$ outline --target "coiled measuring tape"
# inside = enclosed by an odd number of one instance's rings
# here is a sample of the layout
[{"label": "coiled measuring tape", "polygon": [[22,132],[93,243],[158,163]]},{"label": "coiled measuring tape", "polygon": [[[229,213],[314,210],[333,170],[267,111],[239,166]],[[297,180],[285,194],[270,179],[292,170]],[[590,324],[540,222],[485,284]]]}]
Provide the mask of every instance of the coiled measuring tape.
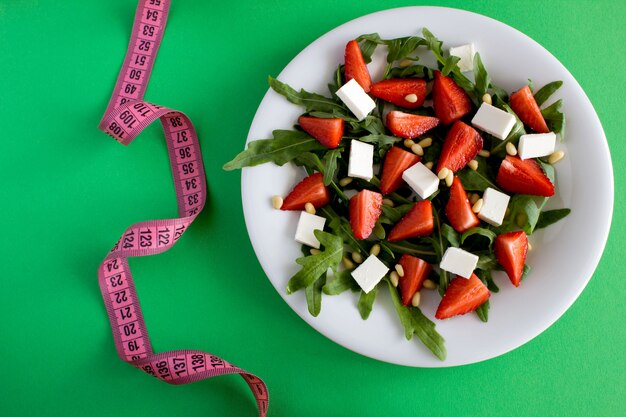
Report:
[{"label": "coiled measuring tape", "polygon": [[170,0],[140,0],[135,17],[132,34],[126,56],[109,103],[98,128],[126,146],[145,128],[156,119],[160,120],[164,130],[172,169],[180,218],[135,223],[128,228],[103,261],[98,270],[99,283],[112,329],[116,348],[121,359],[157,378],[171,384],[183,384],[226,374],[240,374],[249,386],[257,402],[260,416],[266,416],[269,398],[267,387],[261,379],[225,361],[217,356],[197,350],[180,350],[155,354],[152,349],[127,260],[128,257],[153,255],[170,249],[178,240],[204,207],[206,196],[206,182],[200,148],[195,130],[189,118],[181,112],[146,102],[143,98],[165,26],[170,5]]}]

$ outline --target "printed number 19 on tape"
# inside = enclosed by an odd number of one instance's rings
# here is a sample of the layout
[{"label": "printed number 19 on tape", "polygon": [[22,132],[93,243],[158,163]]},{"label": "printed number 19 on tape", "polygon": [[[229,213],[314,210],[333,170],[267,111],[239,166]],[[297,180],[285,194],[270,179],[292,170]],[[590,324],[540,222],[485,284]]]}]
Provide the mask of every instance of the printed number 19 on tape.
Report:
[{"label": "printed number 19 on tape", "polygon": [[220,375],[236,373],[241,375],[250,387],[256,399],[260,416],[266,416],[269,398],[266,385],[261,379],[215,356],[201,351],[189,350],[172,351],[157,354],[153,352],[143,318],[127,258],[133,256],[145,256],[164,252],[174,245],[204,207],[206,196],[206,182],[200,148],[195,130],[189,118],[181,112],[142,101],[164,30],[170,4],[170,0],[141,0],[138,5],[128,50],[113,93],[99,128],[126,146],[146,127],[152,122],[159,119],[164,129],[175,185],[179,214],[178,218],[137,223],[128,228],[106,257],[98,270],[99,283],[112,329],[117,352],[123,360],[157,378],[172,384],[183,384]]}]

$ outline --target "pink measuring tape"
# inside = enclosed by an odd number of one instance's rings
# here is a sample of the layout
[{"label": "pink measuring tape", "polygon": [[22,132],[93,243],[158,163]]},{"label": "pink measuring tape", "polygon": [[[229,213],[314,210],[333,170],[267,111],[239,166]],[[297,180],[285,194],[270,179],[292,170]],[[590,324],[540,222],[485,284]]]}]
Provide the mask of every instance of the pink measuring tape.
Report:
[{"label": "pink measuring tape", "polygon": [[127,260],[130,256],[145,256],[164,252],[172,247],[204,207],[206,195],[206,182],[200,148],[195,130],[189,118],[181,112],[146,102],[143,98],[165,26],[170,4],[170,0],[141,0],[138,5],[128,50],[113,93],[99,128],[126,146],[146,127],[155,120],[159,118],[164,129],[173,174],[180,218],[141,222],[129,227],[106,257],[98,269],[99,283],[112,329],[116,348],[121,359],[157,378],[171,384],[183,384],[225,374],[240,374],[249,386],[257,402],[260,416],[266,416],[269,398],[267,387],[261,379],[213,355],[198,350],[181,350],[155,354],[152,349]]}]

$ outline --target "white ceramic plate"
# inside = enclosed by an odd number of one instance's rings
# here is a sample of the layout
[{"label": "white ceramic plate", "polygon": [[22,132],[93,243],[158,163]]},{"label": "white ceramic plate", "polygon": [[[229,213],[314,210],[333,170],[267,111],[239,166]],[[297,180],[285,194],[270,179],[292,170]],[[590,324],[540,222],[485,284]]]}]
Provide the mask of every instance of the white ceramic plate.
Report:
[{"label": "white ceramic plate", "polygon": [[[557,195],[550,201],[550,207],[569,207],[573,211],[566,219],[531,236],[532,248],[527,261],[534,269],[519,288],[514,288],[503,274],[494,278],[502,291],[492,296],[489,323],[483,323],[473,314],[436,322],[437,329],[446,339],[448,358],[444,363],[434,357],[416,338],[407,342],[386,288],[381,288],[369,320],[363,322],[356,308],[357,296],[349,292],[336,296],[323,296],[321,315],[316,318],[309,315],[303,291],[287,296],[285,290],[288,280],[300,267],[293,261],[301,255],[299,245],[293,239],[299,213],[274,210],[270,202],[272,195],[286,195],[304,174],[301,170],[288,164],[282,167],[270,164],[244,169],[242,176],[242,198],[247,229],[256,254],[266,274],[280,295],[299,316],[325,336],[351,350],[378,360],[409,366],[442,367],[474,363],[501,355],[529,341],[555,322],[574,302],[594,272],[603,250],[609,230],[613,204],[613,174],[608,146],[599,120],[590,102],[577,82],[556,58],[529,37],[498,21],[476,14],[454,9],[431,7],[409,7],[382,11],[353,20],[320,37],[294,58],[277,78],[296,88],[327,94],[327,85],[337,65],[342,62],[345,43],[361,34],[377,32],[384,38],[393,38],[420,33],[422,27],[428,27],[447,47],[473,42],[495,84],[511,92],[521,87],[531,78],[538,87],[554,80],[564,80],[563,86],[555,96],[564,100],[563,110],[567,119],[566,142],[558,145],[568,156],[557,165]],[[290,129],[304,110],[270,90],[261,102],[250,129],[248,140],[271,137],[272,129]],[[432,319],[440,298],[436,291],[423,291],[421,309]],[[373,63],[369,65],[374,81],[380,79],[380,69]]]}]

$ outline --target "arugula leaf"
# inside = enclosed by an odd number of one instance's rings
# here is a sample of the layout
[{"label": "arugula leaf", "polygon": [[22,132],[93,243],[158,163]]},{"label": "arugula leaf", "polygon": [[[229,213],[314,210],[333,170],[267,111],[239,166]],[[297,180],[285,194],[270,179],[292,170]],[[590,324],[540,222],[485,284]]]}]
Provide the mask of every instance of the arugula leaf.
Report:
[{"label": "arugula leaf", "polygon": [[489,300],[486,300],[483,304],[478,307],[475,311],[481,321],[486,322],[488,322],[488,316],[490,304],[489,305]]},{"label": "arugula leaf", "polygon": [[324,294],[331,295],[337,295],[342,293],[347,290],[355,291],[361,289],[353,278],[352,278],[350,270],[343,270],[341,271],[333,272],[326,282],[323,288]]},{"label": "arugula leaf", "polygon": [[554,132],[560,134],[562,139],[564,137],[565,129],[565,119],[564,115],[561,110],[562,104],[562,99],[560,99],[551,105],[541,110],[541,113],[545,120],[549,130]]},{"label": "arugula leaf", "polygon": [[324,173],[323,180],[324,184],[328,186],[333,180],[335,174],[337,170],[337,161],[341,153],[341,149],[335,149],[327,152],[322,159],[322,163],[324,166]]},{"label": "arugula leaf", "polygon": [[534,98],[538,106],[540,106],[555,92],[563,85],[563,81],[555,81],[547,84],[534,94]]},{"label": "arugula leaf", "polygon": [[572,209],[567,208],[563,209],[558,209],[545,211],[540,213],[538,220],[535,226],[535,230],[547,227],[557,222],[565,217],[570,214],[571,210]]},{"label": "arugula leaf", "polygon": [[488,254],[490,255],[480,255],[476,267],[476,269],[486,271],[490,271],[497,267],[498,267],[498,263],[494,255]]},{"label": "arugula leaf", "polygon": [[403,68],[395,67],[390,70],[388,74],[388,78],[405,78],[412,77],[416,76],[422,78],[426,78],[427,80],[431,80],[435,77],[432,69],[423,65],[417,64],[418,65],[413,65]]},{"label": "arugula leaf", "polygon": [[447,76],[448,76],[450,72],[457,68],[457,65],[460,60],[460,58],[452,55],[445,59],[444,64],[441,70],[442,75]]},{"label": "arugula leaf", "polygon": [[483,236],[489,239],[490,245],[492,244],[497,235],[492,231],[488,229],[480,227],[475,227],[468,230],[462,234],[461,239],[461,244],[463,244],[467,238],[473,235],[478,235]]},{"label": "arugula leaf", "polygon": [[403,139],[397,137],[380,134],[371,134],[359,138],[360,141],[368,143],[376,144],[380,146],[385,146],[392,145],[398,142]]},{"label": "arugula leaf", "polygon": [[475,88],[475,92],[476,96],[482,99],[483,95],[487,92],[491,82],[490,77],[485,68],[483,64],[479,53],[476,53],[474,57],[474,66]]},{"label": "arugula leaf", "polygon": [[[541,199],[543,200],[538,206],[534,196],[518,194],[513,196],[509,202],[508,208],[510,209],[510,214],[504,221],[502,226],[500,226],[501,230],[506,231],[516,230],[518,226],[528,235],[532,234],[539,217],[540,212],[547,199],[547,198]],[[520,219],[524,220],[521,225],[518,223]]]},{"label": "arugula leaf", "polygon": [[418,46],[426,44],[426,40],[420,37],[416,36],[411,36],[409,37],[405,37],[389,40],[385,43],[388,47],[387,62],[392,63],[396,61],[404,59],[410,55]]},{"label": "arugula leaf", "polygon": [[342,114],[348,114],[345,108],[330,98],[314,93],[307,92],[303,89],[298,92],[288,85],[270,76],[268,79],[270,86],[275,92],[284,96],[289,102],[305,107],[307,112],[315,111],[330,112],[336,111]]},{"label": "arugula leaf", "polygon": [[[499,289],[493,280],[491,270],[492,272],[492,268],[487,270],[476,270],[476,274],[481,280],[488,288],[491,292],[495,293],[499,292]],[[488,311],[483,311],[485,318],[488,318]],[[489,305],[483,308],[487,310],[489,309]],[[482,321],[487,321],[486,319]]]},{"label": "arugula leaf", "polygon": [[441,360],[444,361],[447,355],[444,338],[435,330],[435,324],[424,315],[419,308],[409,307],[405,307],[401,302],[397,291],[388,280],[388,285],[392,300],[405,331],[405,338],[410,341],[414,333],[430,351]]},{"label": "arugula leaf", "polygon": [[449,225],[449,224],[445,223],[441,226],[441,233],[446,240],[453,246],[458,248],[460,246],[459,237],[458,233]]},{"label": "arugula leaf", "polygon": [[475,191],[484,192],[486,188],[490,187],[499,190],[499,188],[491,179],[487,172],[487,164],[485,159],[479,157],[475,159],[479,161],[478,169],[476,171],[472,170],[468,167],[465,168],[458,173],[458,176],[462,183],[465,190],[468,191]]},{"label": "arugula leaf", "polygon": [[386,241],[383,243],[381,243],[381,248],[385,248],[397,253],[414,255],[423,259],[431,263],[437,262],[437,254],[432,249],[432,245],[418,245],[411,243],[407,241],[398,241],[392,242]]},{"label": "arugula leaf", "polygon": [[359,36],[356,40],[360,43],[361,52],[366,63],[371,63],[371,58],[377,46],[385,43],[380,37],[378,33],[372,33]]},{"label": "arugula leaf", "polygon": [[330,93],[333,98],[335,96],[337,91],[342,85],[342,71],[343,65],[341,64],[339,65],[338,65],[336,70],[334,74],[334,78],[331,83],[328,84],[328,89]]},{"label": "arugula leaf", "polygon": [[358,252],[365,257],[369,256],[368,252],[361,242],[355,238],[352,232],[350,224],[336,213],[331,207],[332,206],[328,205],[320,208],[319,212],[325,216],[329,221],[329,228],[338,236],[354,251]]},{"label": "arugula leaf", "polygon": [[299,166],[303,166],[310,169],[312,171],[324,172],[324,166],[318,156],[318,155],[311,152],[304,152],[294,159],[294,163]]},{"label": "arugula leaf", "polygon": [[376,295],[377,291],[377,287],[374,287],[369,293],[361,292],[357,306],[359,312],[363,320],[367,320],[371,312]]},{"label": "arugula leaf", "polygon": [[385,205],[381,205],[382,213],[380,218],[382,223],[387,224],[396,224],[403,217],[413,208],[414,204],[403,204],[403,205],[392,207]]},{"label": "arugula leaf", "polygon": [[303,132],[287,130],[275,130],[273,133],[273,139],[266,139],[251,141],[248,145],[247,149],[240,153],[232,160],[224,165],[223,169],[228,171],[240,168],[254,166],[269,162],[273,162],[278,165],[281,166],[306,152],[327,149],[313,138]]},{"label": "arugula leaf", "polygon": [[291,294],[300,289],[311,285],[321,277],[330,268],[335,270],[341,261],[343,253],[343,243],[341,238],[326,232],[319,230],[314,231],[315,236],[324,247],[323,251],[315,255],[300,257],[295,261],[303,268],[298,272],[289,280],[286,290],[287,294]]},{"label": "arugula leaf", "polygon": [[314,283],[310,285],[305,288],[305,296],[309,313],[316,318],[318,316],[321,310],[322,288],[326,280],[326,273],[323,273]]},{"label": "arugula leaf", "polygon": [[491,153],[498,156],[504,156],[506,152],[506,145],[509,141],[516,145],[522,135],[526,134],[523,124],[519,118],[511,108],[508,104],[503,101],[498,97],[496,97],[495,106],[511,114],[515,117],[516,121],[508,136],[503,140],[499,141],[495,146],[492,144]]}]

